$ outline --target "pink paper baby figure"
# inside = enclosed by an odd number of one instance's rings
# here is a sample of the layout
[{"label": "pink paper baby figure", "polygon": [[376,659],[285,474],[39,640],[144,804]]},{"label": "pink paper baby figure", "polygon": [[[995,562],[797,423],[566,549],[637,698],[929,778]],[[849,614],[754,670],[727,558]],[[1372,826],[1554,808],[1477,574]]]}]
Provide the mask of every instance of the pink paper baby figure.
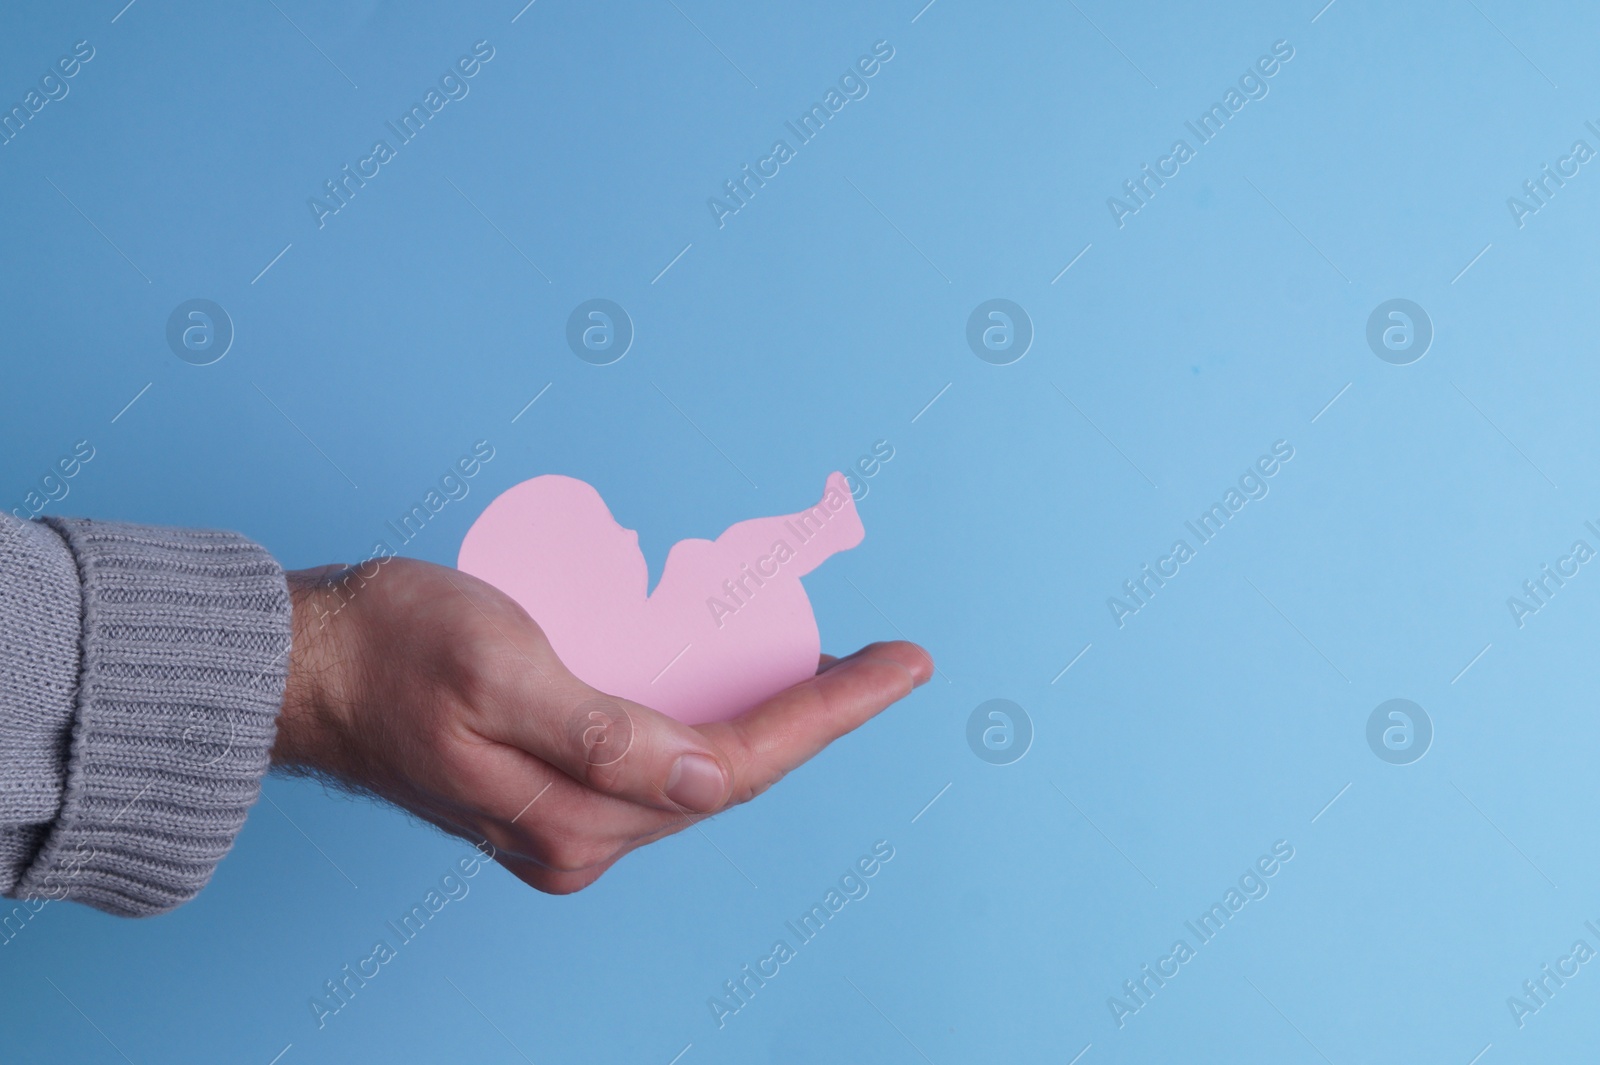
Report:
[{"label": "pink paper baby figure", "polygon": [[834,553],[856,546],[865,534],[843,475],[831,473],[820,503],[796,514],[737,522],[714,541],[690,538],[673,545],[653,594],[636,532],[620,527],[593,486],[559,474],[540,476],[510,488],[493,501],[465,535],[457,567],[496,586],[520,604],[544,630],[558,656],[579,678],[602,691],[646,705],[688,724],[728,719],[815,673],[821,644],[816,622],[800,579]]}]

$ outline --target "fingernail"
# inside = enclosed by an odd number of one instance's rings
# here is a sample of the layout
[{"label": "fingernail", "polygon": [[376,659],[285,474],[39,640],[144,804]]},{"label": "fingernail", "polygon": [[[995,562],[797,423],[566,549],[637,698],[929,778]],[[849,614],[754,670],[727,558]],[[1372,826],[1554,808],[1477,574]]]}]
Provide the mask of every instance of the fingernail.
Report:
[{"label": "fingernail", "polygon": [[726,781],[720,765],[710,757],[699,754],[687,754],[678,758],[668,778],[665,793],[670,800],[687,809],[697,812],[710,812],[720,807],[726,792]]}]

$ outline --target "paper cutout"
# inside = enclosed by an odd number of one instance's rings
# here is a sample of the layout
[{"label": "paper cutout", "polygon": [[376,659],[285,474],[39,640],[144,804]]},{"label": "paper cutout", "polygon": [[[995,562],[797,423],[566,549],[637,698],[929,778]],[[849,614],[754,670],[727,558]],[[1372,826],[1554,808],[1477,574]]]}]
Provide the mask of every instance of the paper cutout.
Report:
[{"label": "paper cutout", "polygon": [[672,546],[656,589],[648,591],[648,569],[635,532],[619,526],[596,489],[581,480],[559,475],[539,476],[510,488],[492,501],[466,534],[457,567],[492,584],[518,602],[543,629],[558,656],[574,674],[600,691],[641,703],[688,724],[728,719],[815,673],[821,644],[815,618],[800,579],[835,553],[860,544],[865,533],[843,474],[829,475],[821,502],[799,513],[737,522],[713,541],[689,538]]}]

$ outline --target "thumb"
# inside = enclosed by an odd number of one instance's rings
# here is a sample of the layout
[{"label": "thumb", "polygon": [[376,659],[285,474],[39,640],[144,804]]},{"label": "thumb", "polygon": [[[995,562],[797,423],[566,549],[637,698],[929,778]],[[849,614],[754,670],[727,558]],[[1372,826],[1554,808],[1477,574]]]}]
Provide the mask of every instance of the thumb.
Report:
[{"label": "thumb", "polygon": [[507,734],[499,738],[545,761],[584,785],[605,794],[672,812],[710,813],[724,807],[731,791],[731,773],[719,751],[696,730],[643,705],[605,694],[578,681],[560,695],[542,695],[533,714],[523,704],[507,715]]}]

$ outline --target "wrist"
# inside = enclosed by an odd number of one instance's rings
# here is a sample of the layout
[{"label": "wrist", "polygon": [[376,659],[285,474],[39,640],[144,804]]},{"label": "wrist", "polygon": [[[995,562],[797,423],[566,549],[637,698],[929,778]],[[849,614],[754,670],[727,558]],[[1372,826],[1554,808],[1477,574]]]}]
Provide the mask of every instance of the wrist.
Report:
[{"label": "wrist", "polygon": [[291,603],[291,644],[287,682],[270,759],[275,767],[338,773],[353,699],[350,682],[352,617],[345,614],[344,577],[354,571],[338,565],[286,573]]}]

